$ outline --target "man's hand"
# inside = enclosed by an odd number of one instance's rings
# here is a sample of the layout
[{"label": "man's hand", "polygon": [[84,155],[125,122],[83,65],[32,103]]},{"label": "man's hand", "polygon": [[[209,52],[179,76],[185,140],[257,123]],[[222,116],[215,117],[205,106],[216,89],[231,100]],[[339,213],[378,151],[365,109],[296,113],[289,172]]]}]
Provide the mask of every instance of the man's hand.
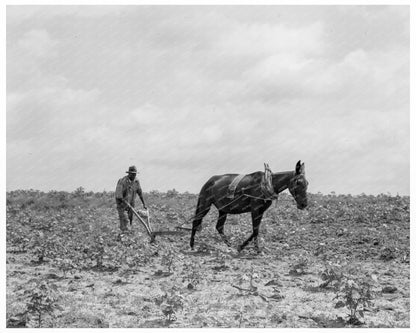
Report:
[{"label": "man's hand", "polygon": [[123,202],[125,206],[126,211],[127,210],[131,209],[131,204],[125,199],[123,199]]}]

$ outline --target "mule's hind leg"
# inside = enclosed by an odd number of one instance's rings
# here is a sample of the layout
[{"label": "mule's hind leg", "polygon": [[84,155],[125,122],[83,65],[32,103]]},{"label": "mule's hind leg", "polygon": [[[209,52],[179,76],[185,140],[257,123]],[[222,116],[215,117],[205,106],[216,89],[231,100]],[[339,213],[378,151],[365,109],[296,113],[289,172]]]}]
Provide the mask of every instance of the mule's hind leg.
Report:
[{"label": "mule's hind leg", "polygon": [[219,215],[218,220],[216,226],[216,228],[225,244],[230,247],[231,245],[231,244],[228,238],[224,233],[224,224],[226,220],[227,216],[227,213],[220,211],[219,210]]},{"label": "mule's hind leg", "polygon": [[195,217],[193,221],[192,232],[190,242],[190,246],[192,250],[194,246],[194,241],[196,232],[199,226],[201,225],[203,217],[209,212],[211,204],[201,204],[200,200],[199,199],[197,209],[195,215]]}]

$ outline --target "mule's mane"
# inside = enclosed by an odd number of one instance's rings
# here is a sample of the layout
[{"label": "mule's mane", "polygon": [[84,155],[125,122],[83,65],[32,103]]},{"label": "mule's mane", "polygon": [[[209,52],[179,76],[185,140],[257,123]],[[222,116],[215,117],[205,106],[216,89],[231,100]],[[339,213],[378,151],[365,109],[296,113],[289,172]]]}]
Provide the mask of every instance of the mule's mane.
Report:
[{"label": "mule's mane", "polygon": [[[286,171],[284,172],[277,172],[272,174],[272,180],[274,189],[276,194],[277,194],[283,191],[288,188],[288,184],[290,179],[297,173],[293,171]],[[283,176],[284,177],[279,177],[279,176]]]},{"label": "mule's mane", "polygon": [[274,172],[271,174],[275,175],[279,175],[286,174],[294,173],[294,171],[285,171],[281,172]]}]

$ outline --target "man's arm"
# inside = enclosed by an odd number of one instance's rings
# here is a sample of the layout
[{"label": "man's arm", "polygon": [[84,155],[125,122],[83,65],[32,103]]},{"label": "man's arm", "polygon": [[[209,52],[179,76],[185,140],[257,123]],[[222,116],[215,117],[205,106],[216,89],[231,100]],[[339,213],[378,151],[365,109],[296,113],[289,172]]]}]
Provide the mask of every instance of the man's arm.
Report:
[{"label": "man's arm", "polygon": [[138,180],[137,181],[137,189],[136,191],[143,205],[143,208],[146,209],[147,209],[145,202],[143,198],[142,190],[140,184]]},{"label": "man's arm", "polygon": [[124,199],[123,195],[124,189],[124,184],[123,179],[120,179],[117,184],[115,193],[116,203],[119,204],[124,204]]}]

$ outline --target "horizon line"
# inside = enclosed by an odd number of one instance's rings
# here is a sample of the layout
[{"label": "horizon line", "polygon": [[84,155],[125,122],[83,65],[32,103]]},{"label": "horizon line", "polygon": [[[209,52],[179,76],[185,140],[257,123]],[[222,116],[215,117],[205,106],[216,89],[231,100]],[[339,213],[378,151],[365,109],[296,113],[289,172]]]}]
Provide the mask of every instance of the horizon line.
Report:
[{"label": "horizon line", "polygon": [[[401,194],[397,191],[395,195],[389,191],[385,192],[371,193],[367,193],[363,192],[358,194],[346,193],[338,193],[335,191],[331,191],[326,193],[319,191],[315,192],[306,192],[313,195],[344,196],[363,196],[361,195],[370,196],[377,196],[382,195],[391,196],[410,197],[410,194]],[[6,194],[17,191],[30,192],[39,192],[44,193],[57,192],[61,192],[74,193],[82,187],[83,193],[94,193],[92,194],[101,193],[114,193],[114,190],[108,190],[104,189],[100,191],[87,190],[81,186],[71,191],[67,190],[54,190],[56,189],[48,190],[40,190],[31,188],[29,189],[22,189],[6,190]],[[143,191],[144,194],[150,194],[153,192],[157,192],[161,194],[166,194],[170,191],[174,191],[180,194],[186,194],[199,195],[199,192],[180,191],[173,188],[168,190],[164,191],[156,189],[149,190],[147,191]],[[284,191],[278,194],[289,194]]]}]

